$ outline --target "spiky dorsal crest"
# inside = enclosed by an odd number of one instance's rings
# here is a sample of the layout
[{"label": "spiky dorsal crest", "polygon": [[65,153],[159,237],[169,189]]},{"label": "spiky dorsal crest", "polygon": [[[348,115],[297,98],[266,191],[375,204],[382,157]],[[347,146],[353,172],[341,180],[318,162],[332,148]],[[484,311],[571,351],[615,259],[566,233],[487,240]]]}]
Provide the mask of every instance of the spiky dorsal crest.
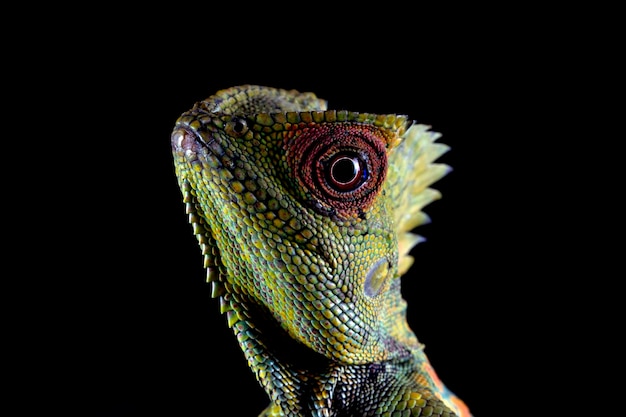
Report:
[{"label": "spiky dorsal crest", "polygon": [[421,124],[412,124],[402,136],[399,144],[390,152],[389,157],[388,188],[395,213],[395,222],[399,245],[399,275],[403,275],[409,269],[413,262],[413,257],[409,255],[410,250],[417,244],[425,239],[411,231],[418,226],[430,222],[429,216],[421,210],[427,205],[441,197],[441,192],[429,187],[452,170],[448,165],[441,163],[434,163],[438,158],[449,150],[449,146],[435,142],[442,134],[431,131],[429,126]]}]

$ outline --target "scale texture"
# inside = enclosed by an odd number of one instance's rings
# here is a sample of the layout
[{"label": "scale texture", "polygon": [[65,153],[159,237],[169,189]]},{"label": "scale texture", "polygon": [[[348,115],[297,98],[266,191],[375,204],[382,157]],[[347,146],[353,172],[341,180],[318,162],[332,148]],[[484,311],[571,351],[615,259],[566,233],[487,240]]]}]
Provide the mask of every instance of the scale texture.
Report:
[{"label": "scale texture", "polygon": [[435,162],[449,147],[436,142],[440,135],[400,114],[383,115],[327,109],[327,102],[314,94],[254,85],[243,85],[222,90],[195,105],[176,120],[171,139],[176,174],[191,225],[204,258],[207,279],[255,377],[267,393],[270,404],[259,415],[265,416],[472,416],[465,404],[444,386],[429,363],[423,348],[406,320],[406,303],[401,294],[401,277],[414,262],[409,252],[422,238],[411,231],[429,220],[422,207],[441,197],[430,185],[449,172],[449,166]]}]

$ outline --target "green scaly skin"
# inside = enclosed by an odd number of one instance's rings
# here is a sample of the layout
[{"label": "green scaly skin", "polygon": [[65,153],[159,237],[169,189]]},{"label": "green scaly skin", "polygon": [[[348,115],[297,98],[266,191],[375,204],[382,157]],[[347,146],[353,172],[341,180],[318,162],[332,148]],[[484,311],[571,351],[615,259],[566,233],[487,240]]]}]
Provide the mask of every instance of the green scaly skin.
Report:
[{"label": "green scaly skin", "polygon": [[270,403],[261,416],[471,416],[465,405],[440,382],[406,320],[406,304],[400,293],[400,277],[411,265],[410,249],[421,240],[410,231],[429,219],[420,209],[441,195],[428,186],[449,171],[446,165],[433,163],[448,147],[434,142],[439,135],[401,115],[379,115],[327,109],[326,102],[313,94],[258,86],[246,85],[219,91],[180,116],[171,135],[176,174],[190,221],[201,248],[213,297],[217,297],[252,371],[269,396]]}]

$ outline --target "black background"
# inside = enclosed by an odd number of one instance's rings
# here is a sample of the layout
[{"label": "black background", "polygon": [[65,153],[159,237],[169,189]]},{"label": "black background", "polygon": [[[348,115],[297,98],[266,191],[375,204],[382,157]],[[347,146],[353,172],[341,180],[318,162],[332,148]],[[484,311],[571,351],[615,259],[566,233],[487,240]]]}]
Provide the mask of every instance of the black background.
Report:
[{"label": "black background", "polygon": [[[33,239],[27,246],[46,270],[42,274],[56,295],[37,289],[37,296],[51,305],[36,317],[38,346],[47,346],[35,356],[43,371],[44,392],[64,378],[72,383],[54,398],[63,405],[97,417],[162,415],[213,416],[219,408],[233,409],[232,415],[256,415],[269,403],[254,378],[205,281],[200,252],[187,221],[174,173],[170,148],[170,134],[177,116],[218,90],[241,84],[256,84],[314,92],[329,102],[329,108],[378,113],[403,113],[443,134],[439,141],[452,147],[439,161],[451,165],[454,170],[434,185],[444,196],[424,209],[433,221],[415,231],[428,239],[414,248],[415,264],[402,281],[411,325],[444,383],[466,401],[476,417],[499,416],[504,406],[524,412],[528,393],[511,388],[538,372],[530,358],[536,351],[555,358],[559,355],[549,351],[548,340],[564,330],[560,318],[548,319],[548,328],[538,343],[538,315],[556,298],[546,279],[564,280],[554,249],[560,226],[542,220],[555,214],[549,200],[560,197],[562,178],[552,176],[554,161],[547,162],[549,149],[558,148],[567,139],[555,133],[554,97],[564,91],[561,67],[553,58],[564,50],[545,47],[545,42],[529,42],[527,25],[521,21],[490,18],[475,8],[470,18],[451,21],[446,14],[391,9],[361,14],[349,9],[304,15],[233,9],[219,14],[180,9],[161,21],[142,15],[118,15],[95,24],[91,19],[75,22],[76,28],[53,39],[40,38],[40,50],[54,52],[54,60],[38,55],[27,105],[43,115],[60,109],[51,126],[31,116],[29,132],[39,139],[36,152],[54,167],[35,171],[39,182],[50,179],[52,194],[35,186],[37,196],[13,194],[34,213],[22,234]],[[537,18],[532,31],[541,31],[544,22]]]}]

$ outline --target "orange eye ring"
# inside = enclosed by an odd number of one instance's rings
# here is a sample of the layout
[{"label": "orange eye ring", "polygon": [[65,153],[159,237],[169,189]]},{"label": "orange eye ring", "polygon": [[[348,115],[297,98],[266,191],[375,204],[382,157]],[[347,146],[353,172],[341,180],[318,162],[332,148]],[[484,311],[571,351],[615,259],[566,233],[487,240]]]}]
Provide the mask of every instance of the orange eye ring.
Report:
[{"label": "orange eye ring", "polygon": [[386,176],[387,166],[386,142],[377,129],[371,126],[345,124],[331,125],[323,124],[301,130],[289,144],[287,161],[294,177],[303,188],[303,196],[314,209],[325,214],[333,212],[342,215],[359,215],[370,206],[381,188]]}]

